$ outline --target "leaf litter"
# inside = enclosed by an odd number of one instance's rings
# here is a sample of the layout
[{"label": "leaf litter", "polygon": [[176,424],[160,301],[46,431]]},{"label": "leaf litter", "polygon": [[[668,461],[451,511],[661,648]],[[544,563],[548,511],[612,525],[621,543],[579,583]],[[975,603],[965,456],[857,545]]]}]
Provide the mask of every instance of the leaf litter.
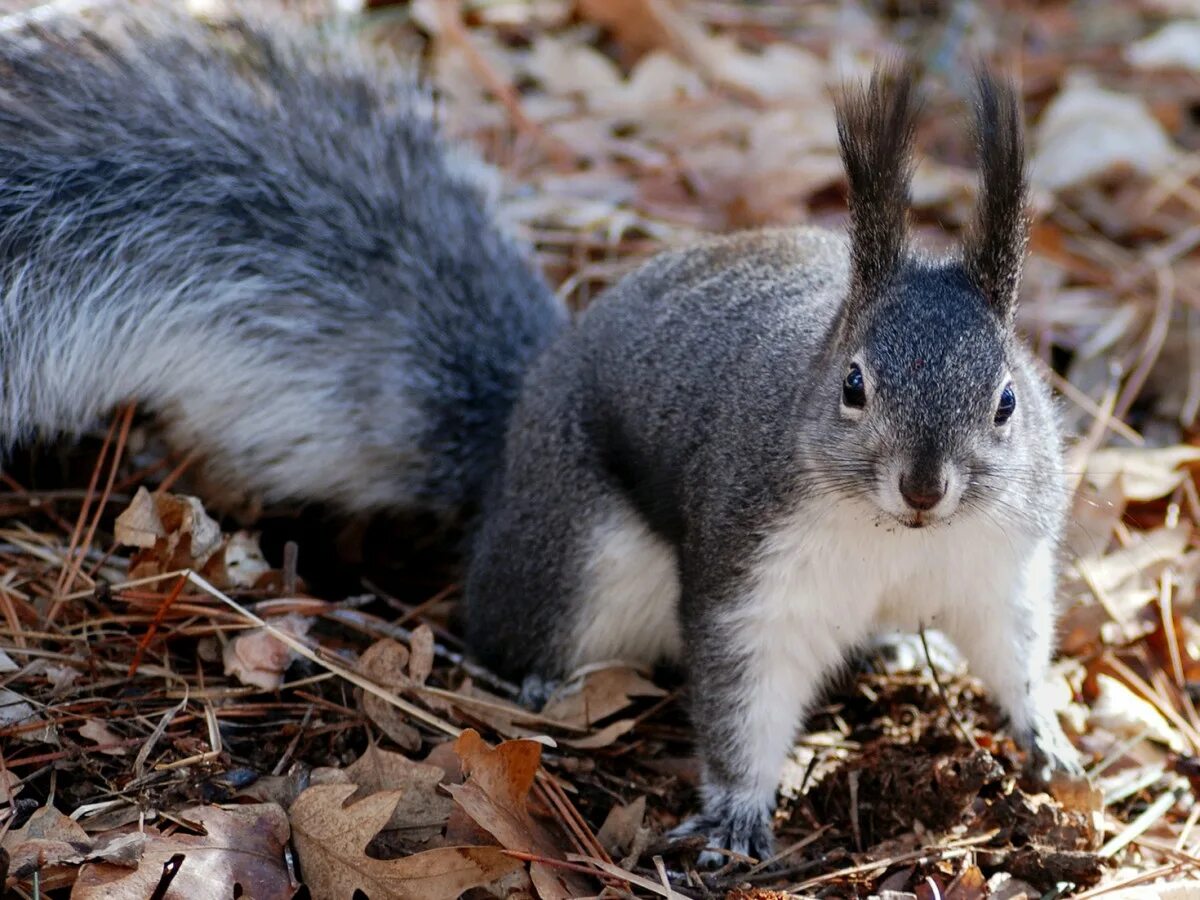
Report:
[{"label": "leaf litter", "polygon": [[[477,145],[507,175],[502,209],[571,306],[579,308],[653,251],[744,226],[844,223],[844,194],[827,89],[901,46],[924,63],[932,90],[914,185],[914,225],[936,247],[967,220],[975,189],[953,61],[983,54],[1020,73],[1029,129],[1035,221],[1019,319],[1061,395],[1063,420],[1075,436],[1065,473],[1077,490],[1062,572],[1062,653],[1054,674],[1059,713],[1090,764],[1091,787],[1061,783],[1042,793],[1020,777],[1021,754],[978,684],[939,652],[940,677],[877,660],[830,690],[795,747],[775,821],[780,851],[770,866],[696,873],[688,849],[662,836],[695,806],[698,772],[678,676],[605,666],[577,674],[536,715],[514,704],[515,689],[466,659],[454,614],[455,574],[424,561],[429,535],[410,537],[419,566],[391,567],[397,541],[372,557],[371,532],[262,516],[254,533],[206,508],[188,478],[188,458],[168,457],[131,410],[56,458],[19,453],[4,470],[0,507],[0,864],[7,887],[28,896],[248,896],[375,897],[531,896],[979,898],[1197,896],[1200,873],[1200,616],[1197,612],[1200,443],[1200,92],[1195,83],[1198,9],[1193,3],[1037,4],[1015,20],[1003,4],[763,4],[721,0],[420,0],[372,3],[359,22],[366,38],[417,57],[440,98],[447,127]],[[333,545],[361,563],[350,573],[319,555]],[[324,18],[334,3],[292,0],[300,14]],[[4,0],[0,11],[19,14],[33,4]]]}]

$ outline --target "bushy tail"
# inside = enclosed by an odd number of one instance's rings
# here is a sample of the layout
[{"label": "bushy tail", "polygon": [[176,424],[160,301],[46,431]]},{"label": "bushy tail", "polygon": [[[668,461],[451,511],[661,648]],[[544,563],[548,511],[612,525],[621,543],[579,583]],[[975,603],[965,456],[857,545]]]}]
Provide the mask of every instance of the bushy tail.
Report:
[{"label": "bushy tail", "polygon": [[162,419],[174,441],[202,451],[208,482],[233,496],[250,492],[266,501],[315,500],[350,510],[411,509],[453,516],[475,502],[498,459],[507,417],[526,366],[563,324],[564,313],[521,249],[495,222],[483,167],[439,138],[428,99],[403,69],[376,60],[351,37],[281,37],[243,22],[213,30],[178,14],[138,9],[107,15],[99,27],[64,20],[0,36],[0,430],[6,442],[82,428],[119,402],[134,398]]}]

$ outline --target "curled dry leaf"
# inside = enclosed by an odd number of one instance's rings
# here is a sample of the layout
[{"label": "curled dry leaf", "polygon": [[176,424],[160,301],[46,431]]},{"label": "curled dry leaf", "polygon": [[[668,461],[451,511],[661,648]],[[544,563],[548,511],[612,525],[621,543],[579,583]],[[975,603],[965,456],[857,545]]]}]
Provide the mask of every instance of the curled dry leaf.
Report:
[{"label": "curled dry leaf", "polygon": [[[223,655],[226,674],[234,676],[244,684],[269,691],[278,689],[282,683],[283,674],[294,658],[294,651],[286,644],[265,628],[255,628],[239,634],[225,646]],[[293,613],[271,620],[272,627],[297,638],[303,638],[312,626],[312,619]]]},{"label": "curled dry leaf", "polygon": [[[71,895],[74,900],[119,900],[160,896],[165,900],[185,900],[213,896],[214,885],[230,891],[240,885],[241,895],[259,900],[287,900],[296,893],[284,860],[284,848],[290,836],[286,814],[276,804],[255,804],[229,808],[197,807],[182,812],[178,818],[203,828],[204,835],[149,833],[136,869],[105,862],[84,865]],[[155,894],[163,873],[163,867],[175,854],[183,854],[184,860],[165,894]]]},{"label": "curled dry leaf", "polygon": [[[391,639],[381,639],[365,651],[359,661],[358,667],[362,673],[378,684],[394,688],[398,688],[408,683],[408,666],[411,654],[405,646]],[[407,721],[406,715],[393,705],[376,695],[363,692],[361,696],[362,708],[367,717],[401,748],[412,751],[419,749],[421,745],[420,732]]]},{"label": "curled dry leaf", "polygon": [[469,888],[487,885],[520,868],[522,864],[495,847],[447,847],[425,851],[401,859],[381,860],[366,856],[367,845],[392,819],[393,811],[402,798],[403,791],[381,791],[348,806],[343,805],[357,790],[355,785],[330,784],[311,787],[302,793],[291,809],[291,823],[303,878],[312,896],[334,900],[349,900],[360,890],[375,900],[426,900],[457,897]]}]

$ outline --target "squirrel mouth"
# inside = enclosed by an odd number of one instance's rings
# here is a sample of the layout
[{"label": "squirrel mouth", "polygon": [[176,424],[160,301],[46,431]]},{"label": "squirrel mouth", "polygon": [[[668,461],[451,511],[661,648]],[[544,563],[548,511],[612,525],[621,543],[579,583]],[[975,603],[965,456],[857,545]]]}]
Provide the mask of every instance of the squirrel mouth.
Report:
[{"label": "squirrel mouth", "polygon": [[917,529],[922,528],[929,524],[929,519],[925,517],[922,513],[919,512],[908,518],[902,519],[902,524],[911,529]]}]

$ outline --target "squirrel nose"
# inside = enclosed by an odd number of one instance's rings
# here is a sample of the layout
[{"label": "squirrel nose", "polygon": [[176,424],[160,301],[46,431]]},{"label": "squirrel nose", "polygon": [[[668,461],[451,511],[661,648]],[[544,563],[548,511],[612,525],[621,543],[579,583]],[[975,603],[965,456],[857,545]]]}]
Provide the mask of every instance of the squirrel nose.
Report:
[{"label": "squirrel nose", "polygon": [[914,484],[907,482],[905,478],[901,476],[899,486],[900,492],[907,505],[916,511],[927,511],[935,507],[945,494],[945,482],[938,486],[930,484]]}]

